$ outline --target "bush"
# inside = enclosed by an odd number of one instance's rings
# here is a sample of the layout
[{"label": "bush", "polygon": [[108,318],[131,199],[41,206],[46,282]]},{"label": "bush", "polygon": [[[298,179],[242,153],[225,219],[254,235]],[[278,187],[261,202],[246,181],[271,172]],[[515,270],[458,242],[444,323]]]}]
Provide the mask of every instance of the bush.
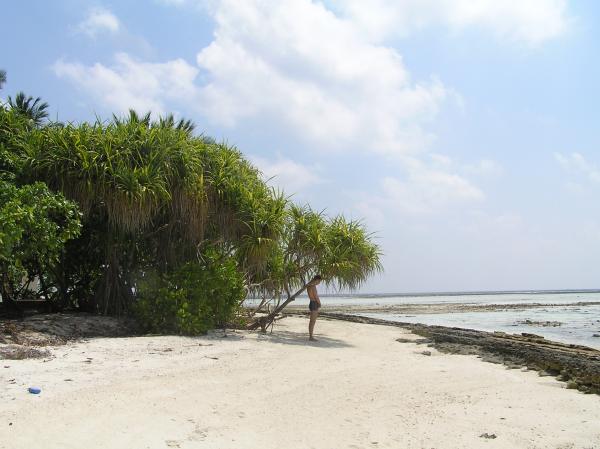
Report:
[{"label": "bush", "polygon": [[65,199],[63,195],[50,192],[45,184],[37,183],[19,187],[0,177],[0,272],[2,279],[0,294],[8,300],[18,300],[30,292],[23,288],[27,281],[37,278],[41,284],[43,294],[46,300],[50,299],[49,292],[55,289],[52,273],[66,242],[78,236],[80,232],[80,214],[75,204]]},{"label": "bush", "polygon": [[245,291],[242,274],[238,271],[235,261],[231,258],[220,260],[214,253],[205,257],[204,263],[186,263],[169,274],[161,276],[151,276],[140,283],[137,302],[134,307],[134,311],[140,323],[147,331],[161,333],[173,333],[189,335],[197,335],[219,326],[223,326],[233,320],[241,302],[245,296]]}]

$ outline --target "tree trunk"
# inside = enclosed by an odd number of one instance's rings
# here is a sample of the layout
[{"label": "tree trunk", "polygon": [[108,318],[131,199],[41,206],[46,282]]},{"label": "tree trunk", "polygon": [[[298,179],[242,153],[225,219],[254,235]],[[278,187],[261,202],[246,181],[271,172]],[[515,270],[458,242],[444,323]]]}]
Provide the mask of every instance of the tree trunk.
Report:
[{"label": "tree trunk", "polygon": [[297,291],[276,308],[270,313],[268,315],[256,318],[254,321],[247,326],[247,330],[255,330],[260,327],[263,332],[266,332],[266,328],[273,322],[278,314],[289,304],[295,300],[297,296],[301,294],[307,288],[308,284],[304,284],[302,288]]},{"label": "tree trunk", "polygon": [[12,287],[5,267],[3,267],[2,272],[2,278],[0,284],[0,293],[2,297],[2,304],[6,312],[10,315],[15,315],[19,317],[23,317],[23,312],[14,300]]},{"label": "tree trunk", "polygon": [[132,297],[130,289],[126,282],[122,279],[120,262],[116,244],[110,243],[107,249],[106,262],[103,274],[95,294],[95,313],[99,313],[103,315],[118,316],[123,316],[128,312]]}]

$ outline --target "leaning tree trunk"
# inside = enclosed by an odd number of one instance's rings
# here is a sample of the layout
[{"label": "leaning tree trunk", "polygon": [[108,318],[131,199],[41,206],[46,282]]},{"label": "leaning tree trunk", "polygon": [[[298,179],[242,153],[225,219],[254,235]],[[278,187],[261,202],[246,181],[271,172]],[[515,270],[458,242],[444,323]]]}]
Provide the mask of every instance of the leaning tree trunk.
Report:
[{"label": "leaning tree trunk", "polygon": [[260,327],[263,332],[265,332],[268,326],[274,321],[277,316],[285,307],[296,299],[302,292],[306,290],[308,284],[304,284],[302,288],[297,291],[292,295],[288,294],[288,298],[271,312],[267,315],[255,318],[255,320],[248,325],[247,328],[249,330],[255,330]]}]

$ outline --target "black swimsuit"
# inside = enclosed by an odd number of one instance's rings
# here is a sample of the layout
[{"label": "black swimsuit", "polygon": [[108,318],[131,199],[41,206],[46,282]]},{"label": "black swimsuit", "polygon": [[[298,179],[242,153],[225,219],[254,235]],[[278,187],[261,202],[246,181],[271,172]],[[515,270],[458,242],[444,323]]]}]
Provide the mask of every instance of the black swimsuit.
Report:
[{"label": "black swimsuit", "polygon": [[309,310],[312,311],[318,311],[318,310],[320,307],[317,301],[311,300],[310,299],[309,306]]}]

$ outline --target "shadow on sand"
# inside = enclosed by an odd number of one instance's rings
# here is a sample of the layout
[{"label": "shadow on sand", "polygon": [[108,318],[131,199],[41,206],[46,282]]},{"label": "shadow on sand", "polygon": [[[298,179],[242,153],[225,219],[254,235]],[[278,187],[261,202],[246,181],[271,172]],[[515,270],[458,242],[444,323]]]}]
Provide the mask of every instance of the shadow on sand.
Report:
[{"label": "shadow on sand", "polygon": [[354,346],[344,341],[320,335],[316,336],[317,341],[309,341],[307,334],[275,329],[272,333],[259,334],[257,341],[262,342],[291,345],[320,347],[329,348],[346,348]]}]

